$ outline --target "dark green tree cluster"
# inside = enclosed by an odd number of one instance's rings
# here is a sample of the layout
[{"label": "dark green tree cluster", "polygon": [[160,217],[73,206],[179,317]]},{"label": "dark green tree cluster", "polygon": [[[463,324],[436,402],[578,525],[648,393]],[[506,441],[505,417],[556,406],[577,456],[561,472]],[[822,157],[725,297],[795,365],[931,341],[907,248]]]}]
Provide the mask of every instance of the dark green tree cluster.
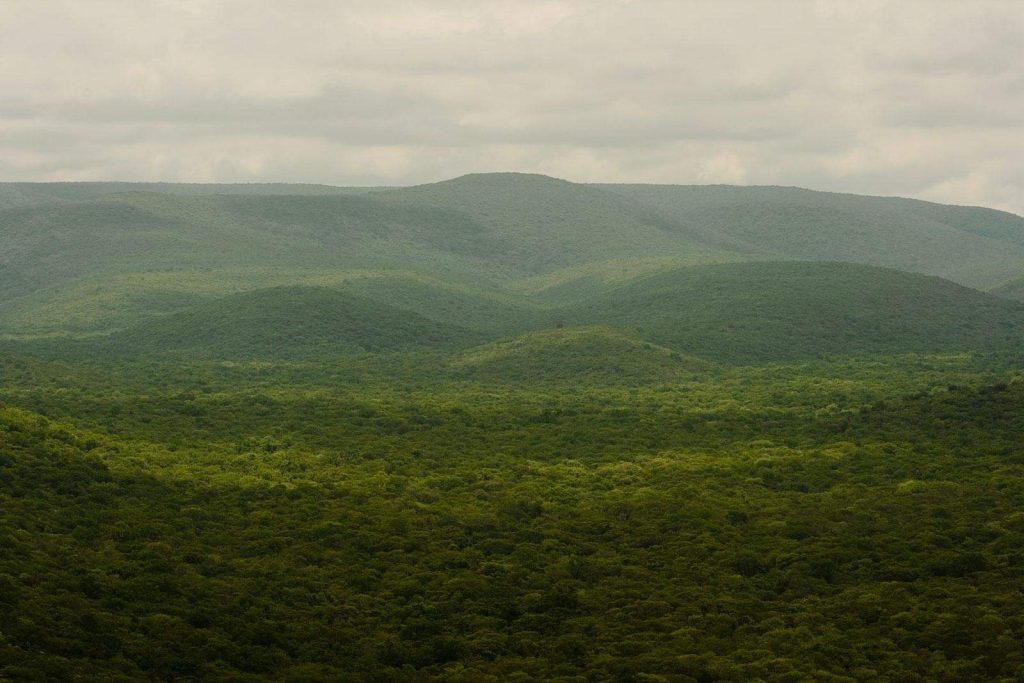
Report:
[{"label": "dark green tree cluster", "polygon": [[[61,367],[19,360],[8,362],[0,432],[0,677],[16,680],[509,680],[709,681],[714,680],[1013,680],[1024,671],[1024,598],[1020,590],[1024,560],[1024,385],[1017,381],[934,386],[943,359],[928,361],[903,381],[933,388],[876,397],[880,375],[894,387],[901,381],[877,359],[854,364],[823,383],[819,369],[751,368],[675,389],[565,388],[494,392],[485,385],[425,385],[423,391],[391,392],[382,384],[285,383],[292,370],[273,371],[265,389],[214,366],[195,390],[174,389],[174,377],[202,379],[201,372],[138,366],[135,377],[105,377],[99,368],[78,368],[82,394],[45,381]],[[955,364],[948,377],[968,374]]]}]

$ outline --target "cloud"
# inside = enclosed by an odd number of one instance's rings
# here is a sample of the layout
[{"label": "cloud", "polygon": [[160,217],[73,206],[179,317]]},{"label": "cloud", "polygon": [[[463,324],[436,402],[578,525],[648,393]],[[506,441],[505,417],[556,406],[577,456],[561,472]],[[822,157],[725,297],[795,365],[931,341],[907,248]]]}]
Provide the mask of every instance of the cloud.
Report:
[{"label": "cloud", "polygon": [[137,1],[112,0],[27,2],[0,0],[0,179],[12,180],[302,181],[341,184],[407,184],[485,170],[531,170],[583,181],[773,183],[855,192],[910,195],[946,202],[990,205],[1024,214],[1024,6],[1016,0],[961,2],[907,0],[714,2],[654,0],[469,0],[252,3],[243,0]]}]

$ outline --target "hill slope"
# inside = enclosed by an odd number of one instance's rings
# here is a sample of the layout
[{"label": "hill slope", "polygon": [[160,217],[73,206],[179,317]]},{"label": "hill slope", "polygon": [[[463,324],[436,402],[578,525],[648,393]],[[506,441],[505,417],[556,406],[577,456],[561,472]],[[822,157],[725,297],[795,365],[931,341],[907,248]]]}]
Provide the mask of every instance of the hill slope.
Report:
[{"label": "hill slope", "polygon": [[442,182],[381,192],[373,197],[378,200],[448,209],[464,213],[484,228],[493,245],[491,258],[530,274],[547,272],[559,267],[617,258],[672,255],[696,263],[725,259],[737,260],[748,250],[695,226],[684,224],[634,201],[597,188],[535,174],[495,173],[469,175]]},{"label": "hill slope", "polygon": [[1024,277],[1018,277],[1007,282],[990,290],[990,293],[1005,298],[1020,301],[1024,301]]},{"label": "hill slope", "polygon": [[867,266],[838,263],[773,262],[692,267],[648,276],[564,310],[565,321],[577,324],[599,324],[633,327],[651,341],[703,357],[745,361],[790,360],[834,354],[933,352],[1004,348],[1024,341],[1024,306],[936,278]]},{"label": "hill slope", "polygon": [[624,383],[672,382],[702,373],[710,366],[697,358],[687,357],[616,330],[597,326],[537,331],[473,348],[460,354],[449,363],[449,368],[456,377],[511,383],[521,382]]},{"label": "hill slope", "polygon": [[934,275],[976,287],[992,286],[1024,270],[1024,217],[980,207],[948,206],[915,200],[822,192],[786,187],[678,186],[664,185],[598,185],[602,189],[636,201],[681,222],[701,224],[708,231],[775,259],[830,260],[869,264]]},{"label": "hill slope", "polygon": [[40,206],[56,203],[83,201],[126,192],[151,192],[165,194],[189,196],[220,195],[291,195],[308,196],[368,193],[382,188],[360,187],[342,187],[314,184],[268,183],[238,183],[226,184],[204,183],[122,182],[67,182],[45,183],[13,182],[0,184],[0,209],[24,206]]},{"label": "hill slope", "polygon": [[149,321],[91,344],[109,353],[132,356],[175,353],[204,358],[292,358],[367,351],[387,351],[441,347],[455,343],[469,343],[478,338],[464,329],[435,322],[417,314],[327,288],[305,287],[278,287],[241,293],[198,305],[185,311]]},{"label": "hill slope", "polygon": [[[106,183],[0,184],[0,336],[107,332],[227,294],[279,285],[334,284],[358,272],[403,273],[403,277],[428,278],[472,295],[474,289],[514,307],[562,305],[589,297],[638,275],[698,264],[779,260],[841,260],[939,275],[970,286],[990,287],[1024,273],[1024,219],[1002,212],[896,199],[834,194],[773,187],[585,185],[528,174],[479,174],[416,187],[385,190],[279,185],[183,185]],[[493,329],[511,333],[513,326],[487,323]]]}]

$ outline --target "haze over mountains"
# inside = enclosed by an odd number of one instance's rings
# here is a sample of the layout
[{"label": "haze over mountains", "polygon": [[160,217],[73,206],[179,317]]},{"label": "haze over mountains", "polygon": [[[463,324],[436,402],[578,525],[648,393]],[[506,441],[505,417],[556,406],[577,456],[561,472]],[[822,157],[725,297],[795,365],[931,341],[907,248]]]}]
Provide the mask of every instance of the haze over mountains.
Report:
[{"label": "haze over mountains", "polygon": [[[202,357],[304,357],[313,354],[461,348],[564,327],[610,330],[599,346],[649,344],[697,357],[746,362],[865,352],[945,351],[1012,346],[1024,328],[1024,308],[1009,299],[1024,299],[1024,218],[1003,212],[901,199],[825,193],[786,187],[687,186],[579,184],[538,175],[495,172],[407,188],[340,188],[310,185],[193,185],[110,183],[0,184],[0,333],[11,339],[75,335],[114,354],[186,353]],[[540,336],[543,343],[594,343],[596,333]]]}]

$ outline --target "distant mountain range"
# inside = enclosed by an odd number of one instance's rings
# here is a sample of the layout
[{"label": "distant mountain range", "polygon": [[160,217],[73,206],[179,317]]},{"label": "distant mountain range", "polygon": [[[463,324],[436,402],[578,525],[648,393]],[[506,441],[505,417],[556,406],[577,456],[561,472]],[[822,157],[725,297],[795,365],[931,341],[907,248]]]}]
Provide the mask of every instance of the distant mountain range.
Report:
[{"label": "distant mountain range", "polygon": [[779,187],[578,184],[538,175],[499,173],[474,175],[408,188],[342,188],[314,185],[203,185],[107,183],[0,184],[0,335],[13,340],[80,338],[80,343],[45,342],[110,354],[186,353],[202,357],[306,357],[313,354],[468,348],[522,335],[536,335],[451,362],[463,372],[479,372],[489,362],[510,363],[522,349],[544,347],[557,356],[576,343],[597,349],[642,349],[657,366],[673,355],[748,362],[840,353],[961,350],[1013,346],[1024,326],[1024,281],[1024,218],[1000,211]]}]

